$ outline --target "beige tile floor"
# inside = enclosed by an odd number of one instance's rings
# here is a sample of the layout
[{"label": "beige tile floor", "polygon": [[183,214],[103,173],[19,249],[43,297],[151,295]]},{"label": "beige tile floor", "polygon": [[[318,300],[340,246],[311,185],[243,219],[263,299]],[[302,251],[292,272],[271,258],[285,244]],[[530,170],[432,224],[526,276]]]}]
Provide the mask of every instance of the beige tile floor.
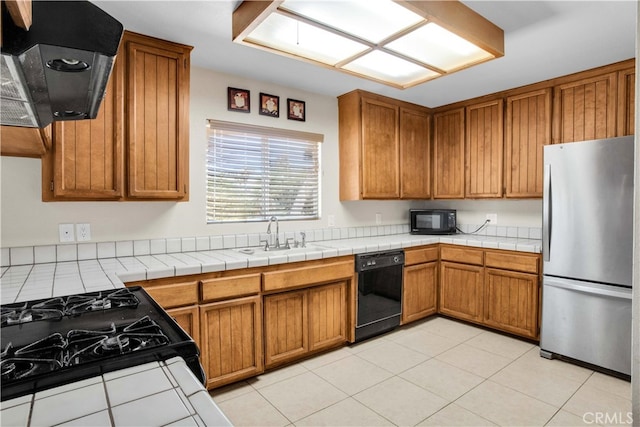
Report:
[{"label": "beige tile floor", "polygon": [[211,396],[236,426],[466,426],[569,426],[611,424],[630,425],[631,391],[629,382],[558,360],[547,360],[539,357],[539,348],[531,343],[441,317],[434,317],[355,345],[344,347],[262,375],[255,378],[212,391]]}]

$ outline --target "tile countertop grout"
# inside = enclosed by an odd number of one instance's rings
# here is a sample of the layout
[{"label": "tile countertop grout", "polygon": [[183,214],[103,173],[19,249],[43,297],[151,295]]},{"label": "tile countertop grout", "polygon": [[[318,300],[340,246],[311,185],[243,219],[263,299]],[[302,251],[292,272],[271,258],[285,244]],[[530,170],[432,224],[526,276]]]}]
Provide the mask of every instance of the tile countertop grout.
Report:
[{"label": "tile countertop grout", "polygon": [[[228,426],[232,425],[203,387],[197,380],[179,356],[163,362],[152,362],[108,373],[2,402],[0,414],[3,425],[24,426],[57,425],[61,423],[70,423],[76,425],[102,425],[106,426],[139,425],[168,425],[174,423],[181,425],[204,426]],[[69,405],[67,403],[82,400],[82,405]]]},{"label": "tile countertop grout", "polygon": [[[287,251],[259,252],[261,248],[254,248],[254,254],[246,254],[237,249],[226,249],[67,261],[2,267],[0,282],[2,304],[123,287],[123,282],[227,270],[349,255],[360,253],[442,243],[540,253],[541,244],[540,240],[467,235],[443,236],[425,236],[404,234],[310,242],[307,248],[297,248]],[[173,422],[194,425],[231,425],[228,420],[191,373],[182,359],[176,358],[166,362],[157,362],[114,372],[61,387],[3,402],[0,406],[3,424],[8,422],[12,425],[51,425],[69,421],[91,424],[117,425],[150,424],[165,425]],[[63,403],[79,393],[93,405],[83,405],[76,411],[60,410],[67,407]],[[137,381],[144,388],[125,386],[126,381]],[[111,395],[117,392],[118,400],[112,402]]]},{"label": "tile countertop grout", "polygon": [[186,252],[153,254],[123,257],[103,258],[2,267],[0,280],[1,302],[3,304],[124,287],[125,282],[155,279],[271,265],[411,247],[439,243],[457,244],[465,246],[541,253],[541,240],[463,234],[439,236],[396,234],[380,236],[309,242],[306,248],[296,248],[268,252],[262,251],[261,247],[254,247],[252,255],[244,253],[239,249],[222,249]]}]

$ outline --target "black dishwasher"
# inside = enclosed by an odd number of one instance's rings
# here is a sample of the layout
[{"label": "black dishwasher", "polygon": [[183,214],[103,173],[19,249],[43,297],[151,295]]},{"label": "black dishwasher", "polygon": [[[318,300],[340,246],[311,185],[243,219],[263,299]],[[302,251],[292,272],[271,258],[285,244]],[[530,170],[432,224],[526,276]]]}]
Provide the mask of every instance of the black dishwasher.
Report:
[{"label": "black dishwasher", "polygon": [[357,317],[355,336],[355,341],[358,342],[393,329],[399,325],[401,316],[404,255],[403,250],[394,250],[356,255],[356,268],[358,284]]}]

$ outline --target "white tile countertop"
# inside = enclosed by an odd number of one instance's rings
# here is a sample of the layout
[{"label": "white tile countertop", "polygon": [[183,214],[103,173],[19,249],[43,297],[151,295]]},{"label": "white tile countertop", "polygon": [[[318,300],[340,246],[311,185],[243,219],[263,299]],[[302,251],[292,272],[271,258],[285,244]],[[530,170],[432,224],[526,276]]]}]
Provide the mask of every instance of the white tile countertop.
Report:
[{"label": "white tile countertop", "polygon": [[[533,238],[460,234],[447,236],[408,235],[406,227],[385,227],[375,236],[357,229],[311,235],[306,247],[265,252],[257,243],[260,236],[214,236],[230,248],[214,249],[213,238],[174,239],[128,242],[118,242],[38,247],[2,248],[2,266],[0,270],[0,288],[2,304],[124,287],[125,282],[262,266],[442,243],[540,253],[542,241]],[[166,362],[156,362],[122,370],[4,402],[0,405],[2,425],[32,426],[41,425],[208,425],[231,425],[180,357]],[[76,396],[82,396],[82,404],[75,407],[67,403],[77,401]]]},{"label": "white tile countertop", "polygon": [[29,251],[37,253],[40,247],[9,249],[7,258],[25,259],[32,261],[21,266],[9,261],[0,270],[0,288],[2,304],[123,287],[126,282],[263,266],[401,248],[438,243],[445,243],[486,248],[501,249],[537,253],[541,252],[541,241],[536,239],[462,234],[442,236],[414,235],[404,233],[374,236],[346,238],[308,242],[305,248],[264,251],[260,246],[207,250],[178,252],[165,252],[152,253],[148,251],[133,252],[128,256],[115,256],[117,251],[112,252],[114,256],[101,258],[94,254],[93,258],[68,260],[66,248],[63,258],[44,263],[33,262],[39,257],[25,255]]},{"label": "white tile countertop", "polygon": [[153,362],[121,370],[2,402],[0,414],[2,426],[51,426],[56,425],[75,426],[232,426],[230,422],[213,401],[207,392],[191,372],[181,358],[177,357],[164,362]]}]

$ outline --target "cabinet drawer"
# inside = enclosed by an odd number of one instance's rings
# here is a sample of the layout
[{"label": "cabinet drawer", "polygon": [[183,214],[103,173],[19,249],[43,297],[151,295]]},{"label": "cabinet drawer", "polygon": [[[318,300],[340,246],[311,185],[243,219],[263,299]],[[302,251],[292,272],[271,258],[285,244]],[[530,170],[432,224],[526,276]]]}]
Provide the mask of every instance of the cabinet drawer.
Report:
[{"label": "cabinet drawer", "polygon": [[405,249],[405,265],[409,266],[410,265],[420,264],[428,262],[437,261],[438,259],[438,246],[434,246],[430,247],[415,249]]},{"label": "cabinet drawer", "polygon": [[350,278],[355,274],[354,265],[353,261],[341,261],[317,266],[303,267],[292,269],[263,273],[263,292],[271,291],[284,290],[303,286],[330,282]]},{"label": "cabinet drawer", "polygon": [[259,273],[253,274],[202,280],[202,297],[203,301],[218,300],[260,293],[260,282],[261,278]]},{"label": "cabinet drawer", "polygon": [[486,251],[485,258],[486,266],[491,267],[537,274],[539,271],[539,255],[530,255],[519,253],[512,253],[496,252]]},{"label": "cabinet drawer", "polygon": [[198,282],[189,282],[185,283],[173,283],[164,285],[150,286],[145,286],[144,289],[156,302],[166,309],[189,305],[193,305],[198,303]]},{"label": "cabinet drawer", "polygon": [[443,246],[441,249],[441,259],[444,260],[457,262],[461,263],[479,265],[483,265],[483,250],[479,249],[463,248],[451,247],[447,246]]}]

